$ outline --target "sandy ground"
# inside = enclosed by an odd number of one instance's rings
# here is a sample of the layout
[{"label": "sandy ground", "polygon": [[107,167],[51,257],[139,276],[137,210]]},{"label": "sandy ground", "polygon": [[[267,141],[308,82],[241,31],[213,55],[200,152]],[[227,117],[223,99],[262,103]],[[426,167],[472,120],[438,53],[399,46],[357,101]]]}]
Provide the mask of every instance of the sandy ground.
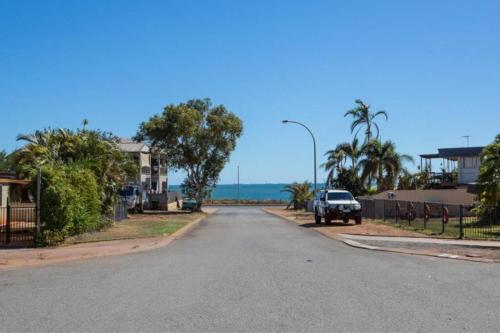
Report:
[{"label": "sandy ground", "polygon": [[332,224],[328,226],[323,223],[317,225],[314,221],[314,217],[313,213],[306,212],[302,211],[286,210],[283,208],[272,208],[263,208],[267,212],[287,218],[304,227],[316,229],[322,233],[327,235],[346,234],[365,235],[388,236],[399,236],[422,237],[422,234],[388,226],[372,222],[370,220],[364,219],[361,225],[355,225],[353,220],[346,224],[340,221],[332,221]]},{"label": "sandy ground", "polygon": [[[328,237],[340,240],[344,238],[341,234],[352,235],[375,236],[408,237],[428,238],[425,235],[373,222],[365,219],[361,225],[356,225],[351,221],[348,225],[337,221],[328,226],[323,223],[319,224],[314,224],[314,214],[301,211],[286,210],[283,208],[263,208],[263,210],[275,215],[283,217],[294,222],[303,227],[311,228],[319,232]],[[453,259],[467,259],[479,261],[489,261],[500,262],[500,250],[497,248],[465,246],[438,244],[419,243],[411,242],[399,242],[387,240],[383,241],[379,241],[372,239],[355,240],[361,244],[376,247],[380,250],[410,254],[438,256],[459,256]],[[473,241],[467,241],[467,243],[473,243]]]}]

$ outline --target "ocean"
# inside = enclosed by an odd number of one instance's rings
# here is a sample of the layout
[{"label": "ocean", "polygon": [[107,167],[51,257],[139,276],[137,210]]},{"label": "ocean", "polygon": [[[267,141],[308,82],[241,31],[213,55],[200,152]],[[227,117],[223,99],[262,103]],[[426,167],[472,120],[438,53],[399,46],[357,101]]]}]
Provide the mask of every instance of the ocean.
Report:
[{"label": "ocean", "polygon": [[[245,200],[288,200],[291,195],[287,192],[280,191],[288,184],[240,184],[240,199]],[[211,198],[214,199],[237,199],[237,184],[220,184],[213,190]],[[180,191],[180,185],[169,185],[169,191]]]}]

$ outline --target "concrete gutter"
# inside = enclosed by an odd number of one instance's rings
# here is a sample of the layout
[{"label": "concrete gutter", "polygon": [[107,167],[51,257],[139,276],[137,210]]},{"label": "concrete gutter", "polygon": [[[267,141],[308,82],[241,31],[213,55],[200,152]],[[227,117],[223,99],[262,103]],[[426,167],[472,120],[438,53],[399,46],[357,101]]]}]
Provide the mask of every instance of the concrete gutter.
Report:
[{"label": "concrete gutter", "polygon": [[[432,251],[398,248],[378,246],[375,246],[363,243],[361,239],[368,240],[385,241],[383,240],[398,242],[402,243],[405,240],[400,240],[394,241],[393,238],[401,238],[399,237],[388,237],[368,236],[337,234],[334,238],[352,247],[369,250],[389,252],[413,255],[420,255],[440,258],[460,260],[488,263],[498,263],[500,260],[485,258],[452,254],[439,251]],[[492,246],[482,246],[472,245],[454,244],[457,243],[451,240],[447,242],[449,240],[433,239],[437,242],[422,242],[430,246],[435,245],[453,245],[468,248],[473,247],[477,248],[479,247],[492,249]],[[417,241],[407,241],[409,242],[417,243]],[[407,238],[409,240],[415,238]]]},{"label": "concrete gutter", "polygon": [[343,234],[339,234],[340,236],[351,239],[358,240],[365,240],[384,241],[393,242],[416,243],[422,244],[441,245],[451,245],[467,247],[486,248],[496,248],[500,249],[500,241],[491,241],[469,240],[445,239],[440,238],[416,237],[383,236],[369,236],[363,235]]}]

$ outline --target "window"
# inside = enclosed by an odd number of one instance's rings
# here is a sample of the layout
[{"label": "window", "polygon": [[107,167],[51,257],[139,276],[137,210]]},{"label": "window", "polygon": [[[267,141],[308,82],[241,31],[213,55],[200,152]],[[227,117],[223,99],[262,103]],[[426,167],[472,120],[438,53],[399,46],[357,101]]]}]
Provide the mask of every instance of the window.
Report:
[{"label": "window", "polygon": [[328,200],[353,200],[353,199],[352,195],[348,192],[331,192],[329,193],[328,194]]},{"label": "window", "polygon": [[480,164],[479,157],[475,156],[477,157],[462,157],[461,160],[461,167],[470,169],[471,168],[477,168],[479,165]]}]

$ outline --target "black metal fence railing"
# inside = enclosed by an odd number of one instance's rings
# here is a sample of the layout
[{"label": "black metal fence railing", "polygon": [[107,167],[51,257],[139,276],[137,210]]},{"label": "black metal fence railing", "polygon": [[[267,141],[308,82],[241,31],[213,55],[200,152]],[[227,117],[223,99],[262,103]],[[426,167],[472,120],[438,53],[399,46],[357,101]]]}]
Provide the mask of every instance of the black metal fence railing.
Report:
[{"label": "black metal fence railing", "polygon": [[500,239],[500,206],[488,206],[478,212],[469,210],[465,210],[463,216],[463,228],[465,237],[470,238],[492,238]]},{"label": "black metal fence railing", "polygon": [[34,243],[36,232],[36,205],[32,204],[10,204],[5,207],[0,207],[0,246],[15,245],[23,246],[28,245],[33,245]]},{"label": "black metal fence railing", "polygon": [[379,220],[401,227],[444,237],[456,238],[489,239],[500,238],[500,210],[499,206],[488,206],[482,210],[476,209],[470,205],[465,205],[447,204],[427,202],[417,202],[393,200],[373,199],[358,199],[362,207],[362,214],[364,218]]}]

